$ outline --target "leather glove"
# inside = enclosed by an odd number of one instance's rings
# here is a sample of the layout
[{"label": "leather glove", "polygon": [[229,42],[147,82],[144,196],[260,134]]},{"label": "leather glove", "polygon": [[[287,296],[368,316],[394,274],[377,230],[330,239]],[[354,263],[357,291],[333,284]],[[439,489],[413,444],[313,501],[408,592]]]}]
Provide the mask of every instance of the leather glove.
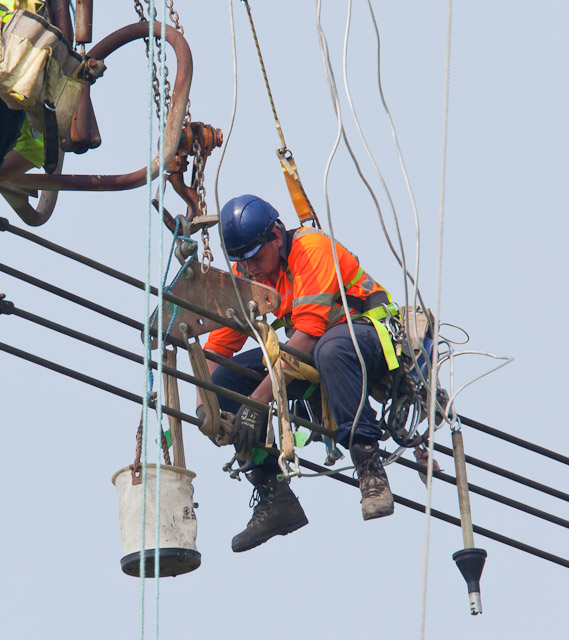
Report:
[{"label": "leather glove", "polygon": [[229,443],[234,444],[237,452],[244,451],[248,451],[260,444],[264,429],[267,423],[267,414],[246,405],[242,405],[236,415],[229,438]]}]

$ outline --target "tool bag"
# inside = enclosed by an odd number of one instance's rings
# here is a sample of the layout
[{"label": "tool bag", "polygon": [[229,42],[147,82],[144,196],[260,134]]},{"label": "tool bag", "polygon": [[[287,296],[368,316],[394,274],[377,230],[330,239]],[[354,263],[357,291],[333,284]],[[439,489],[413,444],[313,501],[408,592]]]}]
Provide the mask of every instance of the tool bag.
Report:
[{"label": "tool bag", "polygon": [[81,93],[83,82],[83,58],[73,50],[60,31],[43,18],[30,11],[16,10],[5,13],[0,28],[0,97],[10,109],[24,110],[33,128],[45,134],[45,158],[44,167],[47,173],[52,173],[57,165],[60,139],[68,137],[71,124]]}]

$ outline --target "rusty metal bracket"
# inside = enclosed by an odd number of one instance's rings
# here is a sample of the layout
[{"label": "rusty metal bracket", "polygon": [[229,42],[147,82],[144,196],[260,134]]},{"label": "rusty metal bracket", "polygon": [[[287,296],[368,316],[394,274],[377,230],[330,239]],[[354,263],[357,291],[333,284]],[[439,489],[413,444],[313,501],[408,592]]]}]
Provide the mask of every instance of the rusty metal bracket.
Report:
[{"label": "rusty metal bracket", "polygon": [[[186,111],[193,70],[192,56],[188,43],[181,34],[168,24],[166,30],[166,40],[173,47],[177,62],[177,72],[164,134],[165,147],[164,156],[165,165],[169,166],[177,152]],[[133,189],[146,184],[148,170],[144,167],[139,170],[131,173],[115,175],[79,175],[69,174],[55,175],[27,174],[12,180],[13,184],[22,187],[46,190],[105,191],[115,191]],[[114,51],[128,43],[148,36],[148,22],[138,22],[113,32],[92,48],[87,54],[88,58],[93,58],[98,61],[103,60]],[[159,171],[159,155],[152,160],[151,169],[151,179],[155,179]],[[154,25],[154,37],[161,37],[161,24],[157,21]]]},{"label": "rusty metal bracket", "polygon": [[[53,212],[59,193],[58,191],[42,191],[36,209],[29,202],[29,197],[37,197],[38,193],[33,189],[19,189],[14,187],[11,180],[0,184],[0,193],[12,208],[27,225],[32,226],[40,226],[48,220]],[[60,174],[62,167],[64,158],[64,154],[60,152],[57,166],[53,176]]]},{"label": "rusty metal bracket", "polygon": [[[228,272],[212,268],[204,275],[196,263],[185,267],[181,276],[174,285],[170,293],[202,308],[237,321],[246,326],[246,320],[242,314],[231,276]],[[167,331],[172,317],[175,313],[175,320],[172,324],[169,335],[183,342],[185,338],[180,329],[180,324],[186,324],[188,328],[188,337],[196,337],[223,326],[216,322],[184,308],[176,307],[172,302],[165,302],[163,313],[163,331]],[[244,278],[236,276],[238,290],[246,308],[255,308],[256,316],[261,316],[277,309],[280,304],[280,295],[272,287]],[[153,312],[151,319],[156,316]]]}]

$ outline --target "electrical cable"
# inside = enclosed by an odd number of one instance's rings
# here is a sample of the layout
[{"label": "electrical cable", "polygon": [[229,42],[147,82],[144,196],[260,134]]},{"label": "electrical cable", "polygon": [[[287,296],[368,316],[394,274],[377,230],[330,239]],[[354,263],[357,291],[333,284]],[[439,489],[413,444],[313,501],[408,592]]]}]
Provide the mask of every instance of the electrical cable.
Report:
[{"label": "electrical cable", "polygon": [[[413,308],[416,306],[416,302],[419,292],[419,273],[420,251],[420,228],[418,210],[403,157],[392,116],[384,96],[381,78],[380,53],[380,34],[371,0],[368,0],[368,5],[370,12],[374,29],[376,34],[378,58],[377,70],[378,78],[378,88],[381,100],[391,131],[409,198],[415,222],[416,240],[415,275],[413,283],[415,292]],[[426,308],[422,302],[423,308]]]},{"label": "electrical cable", "polygon": [[[91,310],[104,316],[141,331],[143,330],[143,324],[91,301],[1,263],[0,264],[0,271],[15,278]],[[487,434],[498,438],[562,463],[569,466],[569,457],[563,455],[489,426],[462,415],[458,415],[461,423]],[[206,358],[233,369],[239,373],[261,379],[259,374],[239,365],[224,357],[211,353],[206,353]],[[500,475],[504,475],[503,470],[468,456],[466,461]],[[305,353],[281,344],[280,348],[290,353],[302,361],[312,364],[312,359]],[[185,348],[184,342],[168,335],[168,341],[176,346]],[[201,313],[205,310],[193,305],[190,309],[196,313]],[[227,320],[221,316],[212,314],[213,318],[222,323]],[[446,453],[445,448],[435,443],[435,450]],[[524,484],[522,477],[510,474],[521,480],[515,480]],[[157,331],[151,328],[151,335],[156,336]],[[487,465],[493,468],[489,469],[482,465]]]},{"label": "electrical cable", "polygon": [[[439,324],[442,290],[443,237],[446,187],[446,170],[448,126],[448,113],[450,78],[452,19],[452,0],[448,0],[447,15],[446,64],[443,117],[440,190],[438,248],[436,284],[436,301],[431,374],[430,379],[428,447],[427,470],[427,497],[425,509],[425,534],[423,580],[420,632],[420,639],[424,640],[426,617],[429,551],[430,541],[430,521],[432,498],[433,454],[436,411],[436,396],[439,367],[438,363],[439,345]],[[446,409],[453,412],[452,393]]]},{"label": "electrical cable", "polygon": [[[142,404],[142,397],[132,393],[96,379],[5,344],[0,343],[0,350],[11,354],[54,371],[131,401]],[[569,529],[569,521],[533,508],[501,495],[469,483],[469,488],[472,492],[561,526]],[[199,421],[186,413],[164,406],[163,412],[199,427]],[[182,372],[165,366],[164,373],[193,384],[197,384],[198,380]],[[116,355],[134,360],[142,364],[142,357],[115,347],[109,350]],[[423,468],[414,462],[402,458],[397,461],[401,465],[419,472]],[[435,477],[451,484],[456,484],[456,479],[439,471],[434,471]],[[14,315],[33,321],[37,318],[27,312],[20,310],[15,310]],[[89,344],[104,349],[109,346],[91,337]],[[328,470],[317,475],[329,475],[337,473],[345,469]],[[157,363],[150,361],[149,367],[156,369]],[[222,389],[214,385],[208,385],[215,391]],[[156,408],[156,403],[149,399],[149,405]],[[77,333],[68,329],[70,337],[78,337],[70,334]],[[48,328],[55,328],[48,325],[55,324],[47,322]],[[86,339],[90,336],[81,335]]]},{"label": "electrical cable", "polygon": [[[468,487],[469,491],[473,493],[539,518],[565,528],[569,528],[569,520],[554,515],[503,495],[497,493],[493,491],[469,482]],[[456,478],[441,471],[433,470],[432,475],[438,479],[448,484],[456,485]],[[399,458],[398,463],[408,468],[419,470],[419,464],[403,458]]]},{"label": "electrical cable", "polygon": [[[91,301],[71,293],[4,265],[0,263],[0,271],[34,286],[114,320],[139,331],[143,331],[143,324],[128,317],[110,310]],[[466,425],[492,436],[514,444],[520,447],[557,461],[569,466],[569,457],[563,455],[471,419],[463,415],[459,415],[462,424]],[[467,463],[523,485],[569,502],[569,495],[471,456],[467,454],[465,458]],[[218,364],[231,368],[241,375],[252,377],[260,381],[263,377],[262,375],[219,355],[212,353],[206,353],[206,358],[210,359]],[[439,444],[435,443],[435,451],[453,457],[452,450]],[[168,341],[177,346],[185,348],[184,342],[169,335]],[[296,423],[315,430],[315,425],[307,422]],[[195,384],[191,375],[186,381]],[[151,329],[151,335],[157,336],[156,330]],[[238,397],[237,401],[241,402],[244,397]],[[168,375],[175,375],[172,371],[168,371]],[[134,357],[141,358],[136,353]],[[218,392],[223,393],[220,387]]]},{"label": "electrical cable", "polygon": [[[221,227],[221,210],[219,198],[219,177],[222,165],[232,132],[235,120],[237,105],[238,86],[237,65],[237,55],[233,9],[233,0],[229,0],[230,25],[232,38],[233,81],[233,93],[232,110],[227,134],[224,139],[216,172],[214,189],[217,214],[220,222],[218,226],[220,243],[229,274],[243,315],[263,354],[271,384],[274,398],[278,398],[278,390],[273,366],[266,347],[256,327],[249,316],[237,284],[236,278],[227,251]],[[266,427],[272,429],[271,423]],[[277,403],[278,411],[280,415],[280,408]]]},{"label": "electrical cable", "polygon": [[[130,352],[97,339],[92,336],[78,332],[16,307],[12,307],[8,313],[81,341],[139,364],[143,364],[143,358],[137,354]],[[569,503],[569,494],[560,491],[468,455],[464,456],[467,463],[520,484],[565,501]],[[201,380],[191,375],[169,367],[164,367],[164,372],[168,375],[196,386],[203,385],[203,388],[213,391],[241,403],[251,400],[247,397]],[[260,374],[235,363],[229,359],[213,354],[209,354],[223,366],[234,366],[236,371],[243,375],[250,376],[258,380],[264,377]],[[523,440],[526,449],[558,460],[563,463],[569,464],[569,460],[560,455]],[[325,435],[332,435],[320,425],[305,420],[291,414],[291,419],[296,423]],[[453,458],[452,449],[439,444],[435,443],[435,451]],[[463,425],[475,422],[461,415]],[[417,464],[401,458],[401,463],[408,466]],[[497,431],[480,423],[476,423],[486,430]],[[150,360],[150,366],[154,369],[158,368],[156,362]],[[411,466],[415,469],[419,471],[419,466]],[[139,325],[139,329],[144,325],[140,323],[134,323]],[[498,431],[499,435],[508,435]],[[258,403],[258,409],[263,404]],[[179,340],[182,348],[184,344]]]},{"label": "electrical cable", "polygon": [[[569,494],[558,490],[515,473],[466,454],[465,455],[465,460],[467,463],[489,472],[517,483],[568,502],[569,502]],[[453,450],[440,444],[435,443],[434,450],[448,456],[453,458]]]},{"label": "electrical cable", "polygon": [[504,432],[471,419],[461,415],[457,415],[462,424],[469,426],[474,429],[493,436],[544,456],[562,463],[569,466],[569,457],[563,455],[527,441],[516,436],[511,435]]},{"label": "electrical cable", "polygon": [[[359,122],[349,87],[347,68],[348,43],[350,27],[350,19],[353,1],[349,0],[345,31],[342,64],[344,83],[347,98],[351,113],[359,135],[367,155],[385,191],[394,220],[401,253],[401,258],[394,247],[386,227],[378,200],[370,185],[364,176],[346,137],[345,142],[360,177],[369,191],[377,210],[381,226],[388,244],[393,254],[404,273],[403,281],[405,305],[405,319],[408,328],[412,320],[416,335],[418,335],[416,305],[410,306],[407,279],[416,287],[414,299],[418,298],[423,309],[427,309],[418,286],[414,278],[407,269],[405,254],[398,218],[392,198],[386,183],[371,151]],[[377,62],[379,91],[390,125],[398,151],[401,163],[403,162],[393,122],[381,87],[380,54],[381,50],[379,32],[371,4],[370,8],[376,33],[378,58]],[[410,337],[407,331],[404,336],[415,370],[428,391],[428,382],[423,375],[413,348]],[[416,254],[418,260],[419,252],[419,236],[418,217],[416,213]],[[428,355],[421,343],[420,347],[427,364],[429,375],[431,368]],[[446,422],[448,422],[444,409],[436,400],[437,409],[443,417]],[[427,321],[432,332],[433,328],[430,317],[427,314]],[[418,280],[418,264],[415,271]]]},{"label": "electrical cable", "polygon": [[326,39],[321,23],[321,0],[316,0],[316,26],[325,75],[327,80],[337,120],[337,130],[336,137],[325,167],[323,179],[323,187],[326,210],[330,233],[332,253],[340,295],[350,336],[360,367],[362,378],[362,387],[360,401],[352,423],[348,447],[351,452],[355,432],[368,396],[367,386],[368,388],[367,370],[355,335],[349,306],[347,300],[341,271],[337,255],[336,244],[333,227],[327,183],[330,167],[339,145],[340,139],[343,137],[347,145],[347,140],[344,129],[338,95]]},{"label": "electrical cable", "polygon": [[[473,530],[480,535],[548,561],[564,567],[569,568],[569,559],[563,558],[544,551],[503,535],[473,524]],[[425,506],[403,497],[394,494],[394,501],[397,503],[422,513],[425,511]],[[440,511],[432,509],[431,516],[435,518],[460,527],[460,519]],[[338,473],[336,474],[327,474],[329,477],[354,487],[358,487],[358,481]],[[325,468],[309,461],[299,458],[299,465],[316,472],[327,472]]]},{"label": "electrical cable", "polygon": [[[145,288],[144,282],[130,276],[96,261],[92,260],[33,234],[12,225],[4,218],[0,218],[0,231],[8,231],[31,241],[62,255],[94,269],[141,290]],[[198,306],[172,294],[164,292],[163,296],[165,300],[220,324],[227,327],[243,332],[243,327],[235,321]],[[294,356],[305,363],[313,365],[313,360],[311,356],[285,344],[279,343],[282,350]],[[158,295],[158,289],[152,285],[149,291],[154,295]],[[6,265],[0,264],[0,270],[12,269]]]},{"label": "electrical cable", "polygon": [[[392,197],[386,182],[369,146],[365,135],[361,127],[353,102],[348,80],[347,63],[349,27],[349,22],[347,19],[343,53],[342,63],[344,84],[348,104],[358,133],[367,155],[384,190],[392,213],[401,254],[400,256],[394,246],[384,220],[378,200],[373,191],[365,180],[365,183],[369,190],[377,210],[380,223],[389,247],[396,260],[403,270],[404,274],[405,305],[409,307],[409,299],[407,279],[414,284],[415,280],[407,268],[405,253],[398,217]],[[378,78],[383,104],[389,114],[381,86],[380,65],[380,47],[379,32],[375,24],[376,29],[378,58]],[[418,296],[422,307],[426,309],[426,306],[418,289]],[[352,0],[348,2],[348,13],[351,14],[352,8]],[[391,119],[392,132],[394,127]]]},{"label": "electrical cable", "polygon": [[[77,372],[47,360],[0,342],[0,350],[43,367],[85,383],[141,405],[144,399],[138,395]],[[474,532],[499,542],[569,568],[569,560],[562,558],[486,529],[474,525]],[[357,480],[342,475],[336,471],[328,474],[329,469],[303,459],[299,459],[300,465],[318,473],[322,473],[352,486],[358,487]],[[162,406],[162,412],[199,427],[199,421],[194,417],[177,410]],[[394,494],[394,500],[398,503],[418,511],[424,511],[424,506],[403,497]],[[432,510],[432,516],[460,527],[460,520],[443,512]],[[416,464],[408,461],[410,465]]]},{"label": "electrical cable", "polygon": [[[16,316],[80,341],[138,364],[145,364],[142,356],[69,328],[18,308],[14,306],[10,313]],[[213,392],[241,404],[246,404],[263,412],[268,412],[267,405],[263,403],[228,389],[200,379],[190,374],[173,369],[169,367],[163,366],[163,370],[166,374],[193,385]],[[291,419],[297,424],[303,426],[328,437],[334,437],[334,432],[320,425],[309,421],[299,416],[291,415]],[[151,369],[157,370],[158,366],[155,361],[149,360],[148,365]]]}]

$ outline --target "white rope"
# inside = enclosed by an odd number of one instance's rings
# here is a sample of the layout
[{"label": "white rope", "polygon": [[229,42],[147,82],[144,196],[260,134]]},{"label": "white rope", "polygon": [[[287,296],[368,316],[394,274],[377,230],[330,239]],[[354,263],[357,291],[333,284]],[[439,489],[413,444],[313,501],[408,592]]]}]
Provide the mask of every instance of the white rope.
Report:
[{"label": "white rope", "polygon": [[[418,299],[423,309],[427,308],[422,298],[419,287],[419,275],[420,253],[420,226],[417,206],[412,189],[392,116],[386,101],[381,80],[381,47],[379,30],[373,8],[370,0],[368,0],[368,5],[374,30],[376,35],[377,47],[377,74],[378,88],[382,104],[388,120],[412,209],[414,217],[415,231],[415,244],[416,248],[415,259],[415,277],[411,276],[405,264],[404,269],[404,288],[406,305],[409,309],[409,299],[407,283],[407,277],[414,284],[412,311],[406,321],[407,326],[412,321],[416,335],[417,333],[417,317],[415,309]],[[419,367],[411,345],[409,343],[409,350],[414,363],[416,372],[427,389],[428,384]],[[422,352],[428,367],[428,376],[432,372],[428,354],[421,343],[419,346]],[[375,161],[370,157],[372,164],[376,166]],[[401,243],[403,261],[404,255]]]},{"label": "white rope", "polygon": [[473,383],[488,375],[509,364],[515,359],[513,357],[501,356],[486,352],[475,350],[465,350],[454,352],[449,349],[449,354],[440,360],[439,366],[443,364],[448,360],[452,363],[454,358],[461,355],[479,355],[499,360],[503,360],[506,361],[486,371],[470,380],[464,384],[454,393],[451,388],[451,394],[449,399],[448,406],[452,406],[458,395]]},{"label": "white rope", "polygon": [[[345,91],[352,116],[367,155],[385,191],[394,220],[401,253],[401,258],[393,245],[382,214],[378,200],[373,190],[361,171],[359,164],[346,137],[344,137],[346,145],[362,181],[367,188],[373,200],[377,210],[381,226],[388,244],[393,254],[404,273],[403,281],[405,305],[409,312],[409,295],[407,278],[417,287],[414,293],[414,300],[418,297],[422,307],[426,308],[418,286],[407,268],[404,247],[397,213],[390,192],[368,144],[360,124],[354,105],[349,85],[347,68],[348,46],[352,0],[349,0],[348,5],[344,42],[342,65]],[[388,117],[399,155],[402,162],[402,155],[398,143],[394,125],[382,91],[380,68],[380,43],[379,32],[371,4],[370,9],[376,34],[378,57],[378,82],[383,105]],[[408,344],[408,351],[413,362],[415,369],[423,384],[428,387],[427,379],[423,375],[411,343],[410,335],[406,334],[404,338]],[[400,457],[406,448],[400,447],[383,462],[384,466],[388,465]],[[415,327],[415,334],[418,335],[415,305],[409,314]],[[416,216],[416,255],[420,254],[419,242],[418,220]],[[430,370],[429,357],[422,343],[419,346]],[[437,404],[437,408],[443,413],[443,408]],[[406,325],[410,326],[408,319]]]},{"label": "white rope", "polygon": [[153,105],[153,74],[152,63],[154,55],[154,11],[150,9],[148,18],[149,26],[148,51],[148,124],[147,175],[146,179],[147,187],[147,223],[146,256],[145,303],[144,346],[144,378],[143,411],[142,447],[141,464],[142,488],[141,525],[140,580],[140,616],[139,639],[143,640],[144,636],[145,608],[145,563],[144,552],[146,544],[146,504],[147,470],[148,411],[151,373],[150,366],[150,282],[151,274],[151,230],[152,214],[151,195],[153,147],[152,115]]},{"label": "white rope", "polygon": [[235,29],[233,10],[233,0],[229,0],[230,27],[232,40],[233,72],[233,95],[232,112],[230,117],[230,121],[220,154],[220,159],[216,171],[214,191],[215,191],[216,210],[220,221],[218,227],[220,242],[225,261],[228,269],[241,311],[247,323],[258,343],[264,356],[273,391],[274,398],[278,397],[277,385],[273,367],[268,352],[262,339],[255,325],[249,318],[249,312],[246,308],[240,291],[239,291],[236,278],[226,248],[221,227],[221,210],[219,196],[219,179],[221,168],[234,125],[237,106],[238,85],[237,70],[237,55]]},{"label": "white rope", "polygon": [[439,226],[437,272],[435,321],[433,343],[432,366],[431,370],[429,408],[429,429],[427,475],[427,497],[425,511],[425,530],[421,616],[420,639],[424,640],[426,616],[428,569],[430,534],[430,520],[432,497],[433,454],[437,380],[438,380],[438,370],[437,366],[438,356],[439,322],[441,294],[444,214],[446,179],[447,144],[448,126],[448,112],[450,77],[451,47],[452,19],[452,0],[448,0],[447,15],[446,61],[443,118],[440,196],[439,211]]},{"label": "white rope", "polygon": [[[145,557],[146,539],[147,471],[148,413],[152,374],[150,366],[151,347],[150,332],[150,288],[152,253],[152,219],[153,215],[152,198],[153,124],[154,96],[153,86],[154,30],[156,13],[154,0],[148,0],[149,27],[148,48],[148,138],[147,183],[147,223],[145,299],[144,352],[144,372],[145,378],[143,400],[143,423],[141,464],[142,470],[142,495],[140,577],[140,619],[139,638],[143,640],[145,620],[145,589],[146,567]],[[162,354],[163,346],[162,326],[163,322],[163,194],[164,160],[165,97],[166,70],[165,65],[166,52],[165,48],[166,0],[162,0],[161,32],[160,41],[162,54],[160,60],[159,151],[159,237],[158,241],[159,247],[158,326],[157,349]],[[155,558],[154,571],[155,577],[155,639],[159,637],[159,570],[160,552],[159,547],[161,452],[162,390],[162,358],[158,357],[158,385],[156,401],[156,409],[158,428],[158,456],[156,468]]]},{"label": "white rope", "polygon": [[[162,407],[162,398],[163,392],[162,381],[164,341],[163,336],[163,287],[164,275],[163,236],[164,226],[163,222],[164,208],[163,198],[164,194],[164,137],[166,114],[165,96],[166,78],[166,0],[161,0],[162,5],[160,43],[159,92],[159,169],[158,177],[159,195],[158,218],[159,222],[158,299],[158,322],[157,349],[159,356],[157,360],[157,395],[156,402],[157,436],[156,487],[155,540],[154,574],[155,578],[155,640],[159,639],[159,607],[160,547],[161,470]],[[151,201],[151,192],[149,188],[149,198]]]},{"label": "white rope", "polygon": [[[327,184],[330,167],[342,137],[351,153],[343,125],[341,111],[336,84],[331,64],[327,42],[321,23],[321,0],[316,0],[316,23],[320,47],[325,73],[337,119],[337,131],[336,138],[326,164],[323,179],[323,187],[327,217],[330,232],[332,252],[340,294],[350,335],[360,366],[362,377],[362,388],[359,406],[352,424],[348,448],[351,450],[354,435],[367,398],[367,370],[355,334],[345,290],[343,286],[343,280],[337,254]],[[353,154],[351,154],[354,161],[359,168]],[[349,32],[349,13],[347,31]]]},{"label": "white rope", "polygon": [[[350,21],[347,18],[343,54],[343,76],[346,95],[352,116],[358,132],[361,141],[368,157],[376,173],[385,192],[394,220],[401,256],[397,253],[387,229],[379,203],[374,193],[369,189],[375,204],[382,229],[389,247],[399,265],[403,268],[404,274],[414,283],[413,276],[407,271],[405,254],[398,216],[395,207],[391,194],[380,169],[371,151],[364,133],[361,127],[354,105],[348,79],[347,59],[348,55],[348,41]],[[381,86],[381,80],[379,74],[379,54],[380,48],[379,33],[376,26],[377,43],[378,53],[378,75]],[[407,278],[404,281],[406,303],[408,306]],[[348,7],[348,16],[351,16],[352,6],[352,0],[349,0]],[[370,4],[370,8],[373,16],[373,11]]]}]

